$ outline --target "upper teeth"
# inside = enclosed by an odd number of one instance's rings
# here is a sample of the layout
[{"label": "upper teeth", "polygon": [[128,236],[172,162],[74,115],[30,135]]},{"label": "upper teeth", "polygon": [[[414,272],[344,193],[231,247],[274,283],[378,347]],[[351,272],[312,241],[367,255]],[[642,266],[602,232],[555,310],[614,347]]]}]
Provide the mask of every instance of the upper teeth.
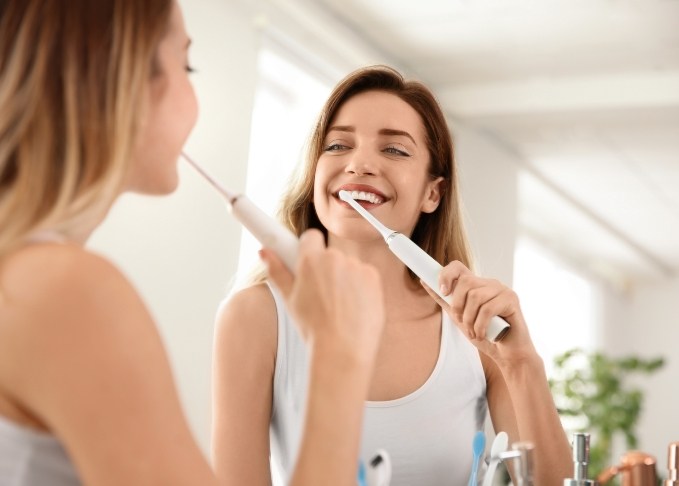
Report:
[{"label": "upper teeth", "polygon": [[351,191],[350,194],[353,199],[358,200],[364,200],[374,204],[378,204],[382,203],[382,199],[380,197],[373,193],[361,191]]}]

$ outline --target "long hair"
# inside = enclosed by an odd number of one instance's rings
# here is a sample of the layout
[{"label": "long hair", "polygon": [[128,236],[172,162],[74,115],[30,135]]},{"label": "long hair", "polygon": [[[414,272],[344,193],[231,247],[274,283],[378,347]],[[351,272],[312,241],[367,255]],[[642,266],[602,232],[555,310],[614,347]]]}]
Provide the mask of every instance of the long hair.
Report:
[{"label": "long hair", "polygon": [[329,127],[337,112],[348,99],[360,93],[371,91],[381,91],[393,94],[407,103],[419,114],[425,129],[427,147],[430,155],[428,171],[432,180],[439,177],[443,178],[440,204],[434,212],[421,214],[411,236],[414,242],[441,264],[445,265],[452,260],[459,260],[470,268],[473,262],[464,226],[459,195],[457,170],[454,157],[452,138],[444,115],[436,99],[430,90],[420,82],[403,79],[402,75],[392,68],[380,65],[359,69],[351,73],[336,86],[323,108],[311,137],[305,163],[296,181],[285,194],[279,215],[285,225],[298,235],[310,228],[317,228],[327,234],[316,213],[313,203],[313,190],[316,167],[324,148],[323,143]]},{"label": "long hair", "polygon": [[79,224],[102,216],[122,189],[139,127],[147,102],[150,79],[159,72],[156,54],[159,43],[168,28],[173,0],[0,0],[0,257],[18,245],[31,233],[46,228],[66,231]]}]

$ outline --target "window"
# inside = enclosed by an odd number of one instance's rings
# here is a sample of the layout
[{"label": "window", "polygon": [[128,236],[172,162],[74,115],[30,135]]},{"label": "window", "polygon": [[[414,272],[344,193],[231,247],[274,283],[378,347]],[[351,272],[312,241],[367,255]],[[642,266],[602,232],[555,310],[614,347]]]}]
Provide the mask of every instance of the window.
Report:
[{"label": "window", "polygon": [[[283,193],[296,167],[304,157],[304,150],[317,116],[331,90],[331,86],[269,49],[262,49],[259,59],[260,79],[256,94],[253,113],[246,188],[247,196],[267,214],[275,215]],[[243,283],[259,261],[257,252],[261,246],[247,231],[243,231],[239,259],[238,284]]]},{"label": "window", "polygon": [[548,376],[552,375],[554,357],[572,348],[577,347],[592,350],[596,343],[598,314],[597,297],[595,285],[578,273],[568,264],[531,239],[522,236],[517,243],[515,254],[514,277],[514,289],[518,294],[531,336],[539,353],[543,359]]}]

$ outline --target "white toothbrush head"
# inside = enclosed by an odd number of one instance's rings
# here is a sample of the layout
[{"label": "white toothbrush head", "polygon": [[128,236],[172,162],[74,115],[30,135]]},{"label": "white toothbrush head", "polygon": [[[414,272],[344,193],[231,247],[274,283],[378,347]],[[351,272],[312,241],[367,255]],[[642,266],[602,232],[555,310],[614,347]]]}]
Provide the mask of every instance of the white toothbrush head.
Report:
[{"label": "white toothbrush head", "polygon": [[349,204],[365,219],[374,227],[378,230],[385,240],[396,231],[388,228],[384,225],[353,199],[350,192],[345,190],[339,190],[339,198]]}]

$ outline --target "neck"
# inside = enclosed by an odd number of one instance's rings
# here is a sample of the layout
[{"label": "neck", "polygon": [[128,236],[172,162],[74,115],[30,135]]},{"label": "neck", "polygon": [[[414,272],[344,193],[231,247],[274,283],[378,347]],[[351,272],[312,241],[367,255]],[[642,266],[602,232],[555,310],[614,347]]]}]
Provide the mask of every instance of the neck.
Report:
[{"label": "neck", "polygon": [[420,285],[418,280],[413,280],[406,266],[389,250],[388,246],[382,238],[377,235],[375,239],[359,241],[341,238],[329,233],[328,245],[375,267],[380,274],[384,293],[386,306],[389,315],[400,316],[406,316],[428,314],[440,310],[435,302]]},{"label": "neck", "polygon": [[104,220],[112,206],[110,205],[97,214],[93,213],[89,214],[87,218],[81,216],[70,220],[53,223],[48,225],[36,232],[37,237],[43,235],[49,238],[50,234],[54,239],[59,239],[80,246],[84,246],[92,234]]}]

